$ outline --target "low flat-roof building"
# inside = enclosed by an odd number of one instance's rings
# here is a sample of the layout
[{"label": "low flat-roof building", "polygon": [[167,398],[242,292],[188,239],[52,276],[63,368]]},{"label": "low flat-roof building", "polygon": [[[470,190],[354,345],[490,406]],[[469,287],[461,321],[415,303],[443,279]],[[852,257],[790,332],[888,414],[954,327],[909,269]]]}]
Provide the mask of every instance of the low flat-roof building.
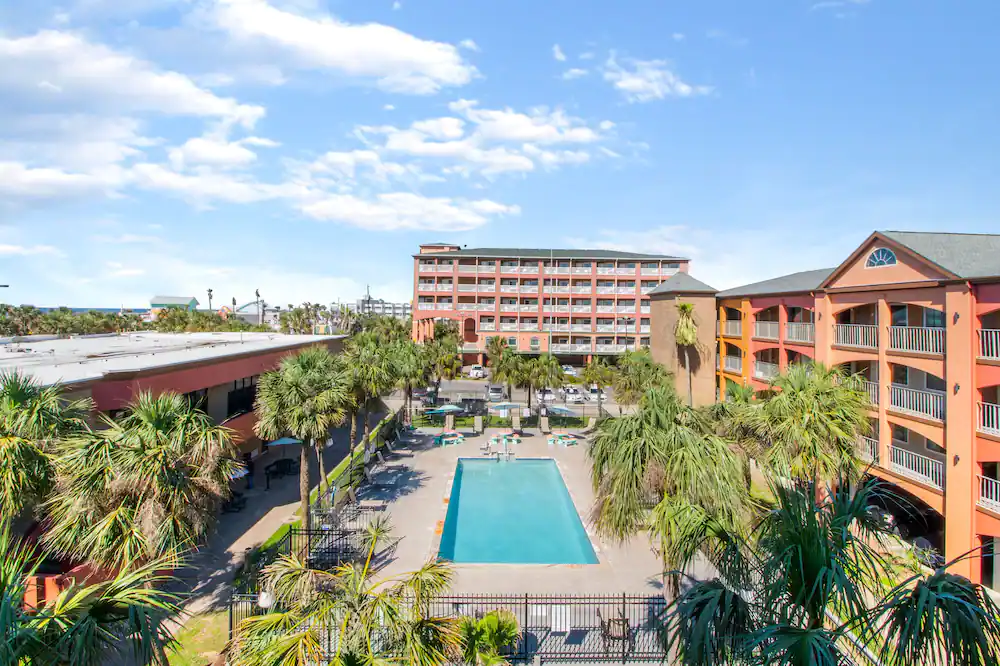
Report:
[{"label": "low flat-roof building", "polygon": [[203,409],[216,421],[236,431],[243,451],[256,455],[262,444],[253,434],[255,416],[252,409],[258,375],[275,368],[282,357],[312,345],[324,345],[334,352],[342,350],[343,336],[284,335],[275,333],[177,333],[139,332],[119,335],[114,334],[70,337],[32,336],[21,338],[0,338],[0,372],[18,370],[45,385],[62,384],[72,398],[92,398],[97,411],[113,414],[122,409],[138,392],[147,390],[156,393],[171,391],[187,395],[201,403]]}]

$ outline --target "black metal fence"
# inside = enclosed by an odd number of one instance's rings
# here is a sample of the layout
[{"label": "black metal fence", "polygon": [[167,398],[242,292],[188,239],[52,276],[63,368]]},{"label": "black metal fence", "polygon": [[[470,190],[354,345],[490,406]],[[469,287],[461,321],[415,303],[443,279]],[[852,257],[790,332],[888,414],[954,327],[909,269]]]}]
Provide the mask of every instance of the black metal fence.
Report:
[{"label": "black metal fence", "polygon": [[[624,594],[591,596],[557,595],[495,595],[476,594],[442,596],[430,601],[424,613],[430,616],[457,619],[464,617],[479,618],[492,611],[502,609],[511,612],[518,621],[520,635],[507,656],[512,661],[523,663],[535,660],[574,662],[663,662],[667,656],[661,631],[666,602],[662,597]],[[234,595],[230,609],[231,631],[238,631],[239,623],[248,617],[265,613],[257,604],[257,595]],[[336,644],[334,636],[327,643]],[[335,633],[336,627],[326,629]]]}]

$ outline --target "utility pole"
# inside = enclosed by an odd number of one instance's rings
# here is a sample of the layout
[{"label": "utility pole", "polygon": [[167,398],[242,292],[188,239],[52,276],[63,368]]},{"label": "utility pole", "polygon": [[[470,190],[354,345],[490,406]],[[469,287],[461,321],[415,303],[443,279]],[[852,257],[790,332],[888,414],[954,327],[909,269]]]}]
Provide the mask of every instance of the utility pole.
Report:
[{"label": "utility pole", "polygon": [[212,303],[213,291],[211,288],[207,289],[208,304],[208,308],[211,312],[212,308]]},{"label": "utility pole", "polygon": [[255,294],[256,302],[258,310],[258,324],[261,325],[263,324],[263,310],[261,305],[261,301],[259,289],[255,289]]}]

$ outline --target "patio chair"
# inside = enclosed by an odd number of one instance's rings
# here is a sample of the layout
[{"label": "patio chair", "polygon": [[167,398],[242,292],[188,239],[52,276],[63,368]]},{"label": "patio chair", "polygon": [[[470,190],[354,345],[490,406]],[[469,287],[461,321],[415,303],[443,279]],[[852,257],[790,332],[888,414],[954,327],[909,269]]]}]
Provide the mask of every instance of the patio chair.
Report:
[{"label": "patio chair", "polygon": [[512,429],[516,432],[521,432],[521,417],[519,413],[514,413],[511,418],[512,420]]},{"label": "patio chair", "polygon": [[606,619],[603,616],[600,608],[598,608],[597,614],[601,630],[602,645],[605,654],[609,654],[609,647],[618,643],[622,643],[622,652],[626,654],[632,650],[634,646],[634,639],[628,619],[623,616],[614,617]]},{"label": "patio chair", "polygon": [[597,425],[597,417],[589,417],[588,422],[586,427],[581,434],[590,434],[596,429]]},{"label": "patio chair", "polygon": [[541,416],[540,419],[540,431],[543,433],[550,433],[551,431],[550,424],[548,416]]},{"label": "patio chair", "polygon": [[483,422],[483,418],[480,414],[474,417],[474,431],[478,436],[484,432]]}]

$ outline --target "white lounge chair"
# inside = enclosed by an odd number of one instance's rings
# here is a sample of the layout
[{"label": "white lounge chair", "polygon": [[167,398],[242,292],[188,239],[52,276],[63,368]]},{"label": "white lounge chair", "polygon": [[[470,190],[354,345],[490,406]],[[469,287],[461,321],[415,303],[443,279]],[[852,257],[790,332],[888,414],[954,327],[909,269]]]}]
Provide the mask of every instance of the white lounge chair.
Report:
[{"label": "white lounge chair", "polygon": [[570,612],[569,606],[563,605],[554,605],[550,607],[549,617],[550,619],[550,631],[554,634],[567,634],[571,631]]}]

